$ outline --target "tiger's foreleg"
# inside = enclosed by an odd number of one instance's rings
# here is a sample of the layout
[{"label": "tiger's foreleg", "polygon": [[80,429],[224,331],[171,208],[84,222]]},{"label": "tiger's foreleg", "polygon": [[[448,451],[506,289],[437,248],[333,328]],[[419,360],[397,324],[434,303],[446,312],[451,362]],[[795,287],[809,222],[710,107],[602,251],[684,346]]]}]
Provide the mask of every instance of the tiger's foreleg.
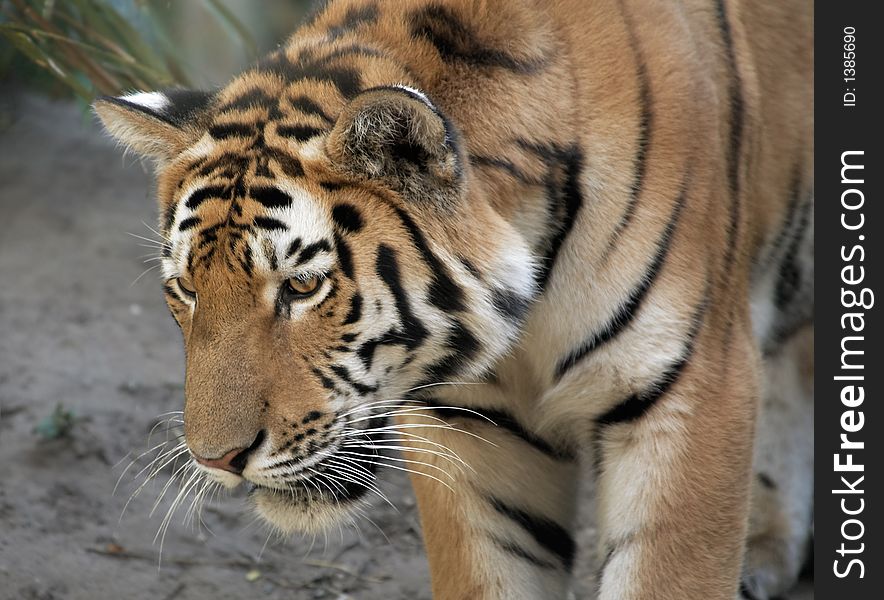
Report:
[{"label": "tiger's foreleg", "polygon": [[541,439],[533,436],[508,416],[496,412],[487,420],[475,414],[446,410],[433,411],[401,421],[410,425],[430,425],[406,429],[426,441],[413,438],[408,443],[414,449],[404,454],[415,472],[411,478],[416,493],[431,574],[434,600],[551,600],[566,597],[575,550],[570,528],[574,518],[578,463],[575,456],[555,450]]},{"label": "tiger's foreleg", "polygon": [[757,360],[747,329],[735,328],[729,337],[709,327],[699,335],[689,359],[679,361],[645,392],[634,395],[596,420],[595,448],[598,471],[598,502],[602,566],[599,575],[599,597],[603,600],[657,599],[664,600],[733,600],[737,595],[747,518],[753,429],[758,390],[754,375]]}]

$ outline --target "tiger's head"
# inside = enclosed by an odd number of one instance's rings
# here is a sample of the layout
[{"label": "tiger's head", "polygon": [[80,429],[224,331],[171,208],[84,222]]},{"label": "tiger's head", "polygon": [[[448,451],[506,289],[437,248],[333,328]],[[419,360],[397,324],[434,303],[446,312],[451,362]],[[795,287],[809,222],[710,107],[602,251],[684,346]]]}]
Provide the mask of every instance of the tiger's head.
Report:
[{"label": "tiger's head", "polygon": [[257,512],[281,530],[317,530],[341,519],[375,486],[375,469],[386,460],[383,448],[409,441],[390,422],[415,396],[414,391],[437,383],[481,377],[512,344],[535,289],[533,259],[524,241],[498,213],[472,176],[456,129],[425,94],[404,85],[380,86],[343,94],[320,81],[290,82],[260,73],[237,81],[215,94],[178,90],[101,98],[94,107],[108,131],[126,147],[155,161],[163,248],[161,261],[167,303],[183,334],[186,352],[184,434],[191,457],[208,476],[229,487],[248,481]]}]

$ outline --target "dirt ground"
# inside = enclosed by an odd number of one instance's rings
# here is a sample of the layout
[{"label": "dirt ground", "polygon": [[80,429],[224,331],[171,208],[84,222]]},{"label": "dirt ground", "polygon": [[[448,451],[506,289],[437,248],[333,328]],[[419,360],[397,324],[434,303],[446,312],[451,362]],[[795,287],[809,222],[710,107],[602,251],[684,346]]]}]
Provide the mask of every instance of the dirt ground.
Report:
[{"label": "dirt ground", "polygon": [[[154,273],[139,278],[151,249],[126,232],[154,238],[145,224],[155,223],[155,209],[146,170],[131,158],[125,160],[77,106],[0,89],[0,349],[0,598],[14,600],[127,598],[132,600],[199,599],[429,599],[429,580],[413,498],[405,478],[388,471],[383,488],[399,511],[378,502],[358,530],[333,531],[327,538],[275,540],[244,511],[241,495],[211,501],[202,513],[204,529],[182,525],[185,510],[178,511],[164,541],[161,567],[154,537],[177,489],[171,489],[150,518],[149,513],[167,475],[138,494],[120,519],[127,498],[143,479],[124,477],[115,495],[112,490],[130,456],[146,450],[147,435],[162,413],[182,408],[183,356],[179,333],[167,311]],[[592,552],[594,535],[587,489],[578,536],[581,552],[576,598],[592,598]],[[814,596],[808,582],[791,599],[808,600]],[[73,421],[48,420],[58,405]]]}]

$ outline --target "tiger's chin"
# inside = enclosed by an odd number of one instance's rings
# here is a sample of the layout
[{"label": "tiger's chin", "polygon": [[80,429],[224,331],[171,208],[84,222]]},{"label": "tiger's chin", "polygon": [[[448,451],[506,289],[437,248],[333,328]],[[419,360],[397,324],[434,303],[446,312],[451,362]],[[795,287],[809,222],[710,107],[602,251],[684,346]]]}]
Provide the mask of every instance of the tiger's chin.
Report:
[{"label": "tiger's chin", "polygon": [[328,497],[328,493],[323,496],[315,492],[311,493],[300,490],[294,493],[260,486],[254,488],[248,495],[257,515],[274,528],[284,534],[301,533],[318,533],[340,524],[353,522],[361,500],[357,498]]}]

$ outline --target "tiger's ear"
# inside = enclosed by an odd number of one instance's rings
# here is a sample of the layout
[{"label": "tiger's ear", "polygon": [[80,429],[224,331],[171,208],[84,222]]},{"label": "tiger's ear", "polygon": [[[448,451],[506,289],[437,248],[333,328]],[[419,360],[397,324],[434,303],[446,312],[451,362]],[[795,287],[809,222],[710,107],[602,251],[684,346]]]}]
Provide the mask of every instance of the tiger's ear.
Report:
[{"label": "tiger's ear", "polygon": [[101,96],[93,104],[93,108],[108,132],[121,143],[142,156],[152,158],[161,164],[170,160],[199,138],[203,129],[202,119],[213,99],[213,94],[206,92],[177,89],[160,92],[141,92],[123,96]]},{"label": "tiger's ear", "polygon": [[424,94],[403,86],[371,88],[358,95],[344,108],[326,142],[326,152],[338,169],[368,179],[379,180],[412,201],[451,207],[460,195],[463,177],[462,165],[457,137],[450,124]]}]

